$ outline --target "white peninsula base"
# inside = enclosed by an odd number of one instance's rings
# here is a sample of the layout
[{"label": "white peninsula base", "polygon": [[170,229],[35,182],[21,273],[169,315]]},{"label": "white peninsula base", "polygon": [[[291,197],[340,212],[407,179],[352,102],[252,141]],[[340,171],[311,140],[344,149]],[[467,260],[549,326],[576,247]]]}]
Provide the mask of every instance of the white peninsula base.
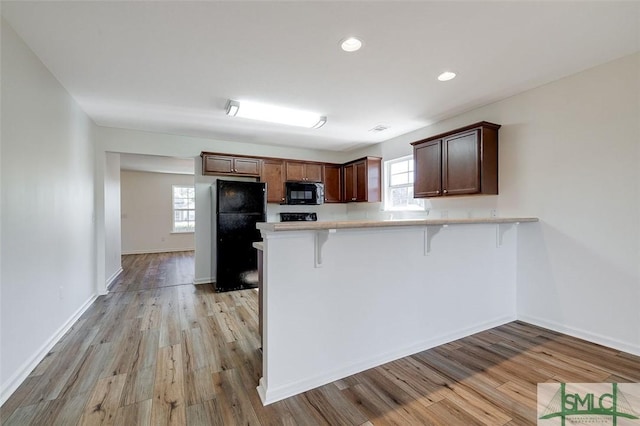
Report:
[{"label": "white peninsula base", "polygon": [[517,223],[537,221],[533,218],[464,220],[369,222],[264,223],[258,225],[263,237],[263,311],[263,376],[258,387],[262,402],[266,405],[384,363],[514,320],[516,316]]}]

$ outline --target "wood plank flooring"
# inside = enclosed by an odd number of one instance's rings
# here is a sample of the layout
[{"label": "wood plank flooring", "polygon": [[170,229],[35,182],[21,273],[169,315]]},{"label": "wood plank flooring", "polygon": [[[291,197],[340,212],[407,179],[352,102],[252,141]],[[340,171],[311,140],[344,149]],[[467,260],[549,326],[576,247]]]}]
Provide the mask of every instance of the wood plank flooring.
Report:
[{"label": "wood plank flooring", "polygon": [[194,280],[195,265],[194,261],[195,255],[194,251],[184,251],[180,252],[145,254],[122,255],[122,262],[123,272],[115,279],[110,288],[109,292],[131,291],[136,290],[151,289],[184,284],[192,284]]},{"label": "wood plank flooring", "polygon": [[181,285],[143,290],[113,292],[99,298],[50,352],[0,410],[0,423],[4,425],[406,425],[532,425],[536,423],[536,383],[551,381],[580,382],[640,382],[640,358],[523,323],[514,322],[374,368],[263,408],[255,389],[261,374],[261,358],[259,350],[256,289],[217,294],[211,285]]}]

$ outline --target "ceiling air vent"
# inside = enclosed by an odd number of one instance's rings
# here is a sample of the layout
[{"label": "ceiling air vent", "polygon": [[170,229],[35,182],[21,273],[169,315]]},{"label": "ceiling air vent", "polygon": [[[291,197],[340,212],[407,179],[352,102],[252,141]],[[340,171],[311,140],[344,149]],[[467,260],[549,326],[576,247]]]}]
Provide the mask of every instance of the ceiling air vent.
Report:
[{"label": "ceiling air vent", "polygon": [[382,125],[378,125],[368,131],[378,133],[387,130],[389,127]]}]

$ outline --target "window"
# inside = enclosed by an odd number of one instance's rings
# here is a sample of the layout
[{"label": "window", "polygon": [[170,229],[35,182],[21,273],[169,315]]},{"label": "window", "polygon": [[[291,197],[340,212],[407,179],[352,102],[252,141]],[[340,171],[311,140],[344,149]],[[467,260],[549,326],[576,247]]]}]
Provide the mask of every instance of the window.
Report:
[{"label": "window", "polygon": [[412,155],[385,162],[385,191],[384,204],[385,210],[424,210],[424,204],[423,200],[413,198],[413,181],[414,175],[413,171],[414,163]]},{"label": "window", "polygon": [[194,232],[195,228],[195,190],[194,186],[172,185],[172,192],[173,218],[173,232]]}]

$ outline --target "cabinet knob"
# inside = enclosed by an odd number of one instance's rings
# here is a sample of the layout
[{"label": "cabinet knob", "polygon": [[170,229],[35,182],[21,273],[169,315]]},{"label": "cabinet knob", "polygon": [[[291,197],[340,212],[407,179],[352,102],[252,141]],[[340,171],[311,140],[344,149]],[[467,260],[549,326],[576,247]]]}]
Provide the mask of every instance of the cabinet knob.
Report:
[{"label": "cabinet knob", "polygon": [[437,189],[436,194],[440,194],[440,190],[438,190]]},{"label": "cabinet knob", "polygon": [[444,191],[443,189],[443,193],[445,193],[445,194],[449,192],[445,189]]}]

